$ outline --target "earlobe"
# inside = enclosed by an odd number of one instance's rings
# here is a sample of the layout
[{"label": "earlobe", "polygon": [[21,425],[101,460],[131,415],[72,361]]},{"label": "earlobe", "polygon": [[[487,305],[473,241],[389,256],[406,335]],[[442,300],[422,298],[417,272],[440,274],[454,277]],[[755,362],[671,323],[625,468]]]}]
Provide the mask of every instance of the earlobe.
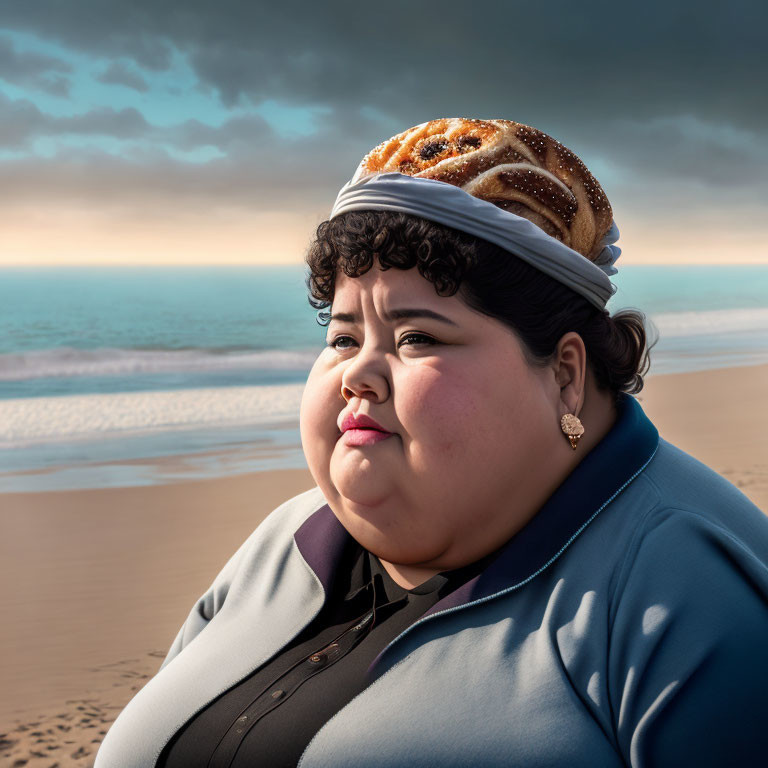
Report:
[{"label": "earlobe", "polygon": [[582,398],[580,389],[574,386],[574,382],[570,382],[561,389],[560,400],[560,412],[561,420],[565,415],[570,414],[576,419],[581,409]]}]

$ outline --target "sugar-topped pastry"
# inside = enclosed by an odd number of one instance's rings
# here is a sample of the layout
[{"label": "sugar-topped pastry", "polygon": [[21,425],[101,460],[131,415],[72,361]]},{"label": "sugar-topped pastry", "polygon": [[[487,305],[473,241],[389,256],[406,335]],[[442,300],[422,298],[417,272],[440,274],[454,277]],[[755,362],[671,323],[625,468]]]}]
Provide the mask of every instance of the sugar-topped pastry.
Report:
[{"label": "sugar-topped pastry", "polygon": [[458,186],[470,194],[533,222],[545,232],[590,259],[596,258],[602,250],[601,241],[611,226],[613,216],[610,204],[601,186],[580,159],[562,144],[538,129],[509,120],[498,119],[442,118],[417,125],[381,143],[365,156],[356,170],[353,181],[374,173],[397,172],[416,177],[431,178]]}]

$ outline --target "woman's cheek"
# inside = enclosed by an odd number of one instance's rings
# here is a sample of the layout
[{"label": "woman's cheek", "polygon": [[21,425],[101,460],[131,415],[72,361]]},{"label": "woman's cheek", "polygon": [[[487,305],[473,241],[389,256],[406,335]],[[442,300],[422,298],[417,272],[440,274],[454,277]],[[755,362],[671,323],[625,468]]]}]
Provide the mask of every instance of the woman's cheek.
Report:
[{"label": "woman's cheek", "polygon": [[465,441],[472,432],[476,409],[470,381],[465,381],[463,376],[435,369],[423,372],[418,381],[412,381],[399,400],[397,407],[407,435],[413,443],[414,451],[429,453],[422,459],[430,464],[443,461],[452,462],[458,453],[466,453]]},{"label": "woman's cheek", "polygon": [[451,436],[458,432],[464,432],[471,421],[475,410],[475,384],[465,371],[434,367],[429,367],[419,373],[418,381],[411,381],[408,386],[403,388],[402,398],[404,409],[414,424],[414,428],[425,433],[430,433],[441,442],[450,441]]},{"label": "woman's cheek", "polygon": [[430,393],[431,406],[424,404],[424,419],[432,424],[432,441],[427,472],[434,473],[442,468],[442,472],[452,472],[458,477],[474,477],[481,485],[515,462],[518,451],[525,453],[528,449],[519,432],[520,410],[530,409],[530,404],[521,403],[510,384],[511,372],[486,363],[485,367],[468,364],[447,372]]},{"label": "woman's cheek", "polygon": [[313,473],[324,465],[327,473],[327,465],[338,435],[337,418],[344,404],[340,392],[340,384],[338,393],[329,378],[328,373],[318,369],[317,363],[310,372],[302,396],[300,408],[300,433],[305,455]]}]

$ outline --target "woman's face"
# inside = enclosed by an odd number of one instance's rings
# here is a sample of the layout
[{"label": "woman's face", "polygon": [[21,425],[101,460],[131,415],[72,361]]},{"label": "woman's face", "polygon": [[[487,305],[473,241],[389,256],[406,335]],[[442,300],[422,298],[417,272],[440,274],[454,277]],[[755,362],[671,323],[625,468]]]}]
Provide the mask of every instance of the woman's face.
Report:
[{"label": "woman's face", "polygon": [[[559,391],[552,369],[529,367],[517,337],[506,326],[469,308],[458,296],[440,297],[416,269],[381,271],[376,261],[369,271],[357,279],[338,273],[326,347],[313,365],[303,394],[300,417],[302,445],[312,475],[340,522],[361,545],[389,563],[446,570],[469,563],[500,547],[520,526],[520,517],[539,501],[542,489],[536,483],[552,449],[563,450],[559,422]],[[352,445],[339,429],[347,414],[370,416],[392,435],[369,445]],[[444,317],[391,317],[394,312],[409,309],[432,311]],[[339,315],[350,315],[354,319],[332,319]]]}]

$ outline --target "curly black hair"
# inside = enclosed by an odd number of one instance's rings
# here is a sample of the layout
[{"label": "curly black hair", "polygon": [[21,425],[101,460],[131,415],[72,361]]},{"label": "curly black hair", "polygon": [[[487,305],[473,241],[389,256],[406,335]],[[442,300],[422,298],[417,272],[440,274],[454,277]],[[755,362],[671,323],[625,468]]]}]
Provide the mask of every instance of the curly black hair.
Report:
[{"label": "curly black hair", "polygon": [[550,361],[560,338],[570,330],[581,335],[598,388],[618,396],[619,392],[640,393],[650,362],[644,313],[627,308],[612,316],[569,288],[498,246],[464,232],[405,213],[385,211],[352,211],[318,225],[305,259],[310,271],[306,279],[310,305],[318,310],[317,323],[327,326],[331,313],[322,311],[332,304],[338,269],[351,278],[368,272],[377,258],[382,269],[418,269],[420,275],[434,284],[437,295],[445,296],[459,295],[469,307],[503,323],[518,336],[530,365],[545,365]]}]

